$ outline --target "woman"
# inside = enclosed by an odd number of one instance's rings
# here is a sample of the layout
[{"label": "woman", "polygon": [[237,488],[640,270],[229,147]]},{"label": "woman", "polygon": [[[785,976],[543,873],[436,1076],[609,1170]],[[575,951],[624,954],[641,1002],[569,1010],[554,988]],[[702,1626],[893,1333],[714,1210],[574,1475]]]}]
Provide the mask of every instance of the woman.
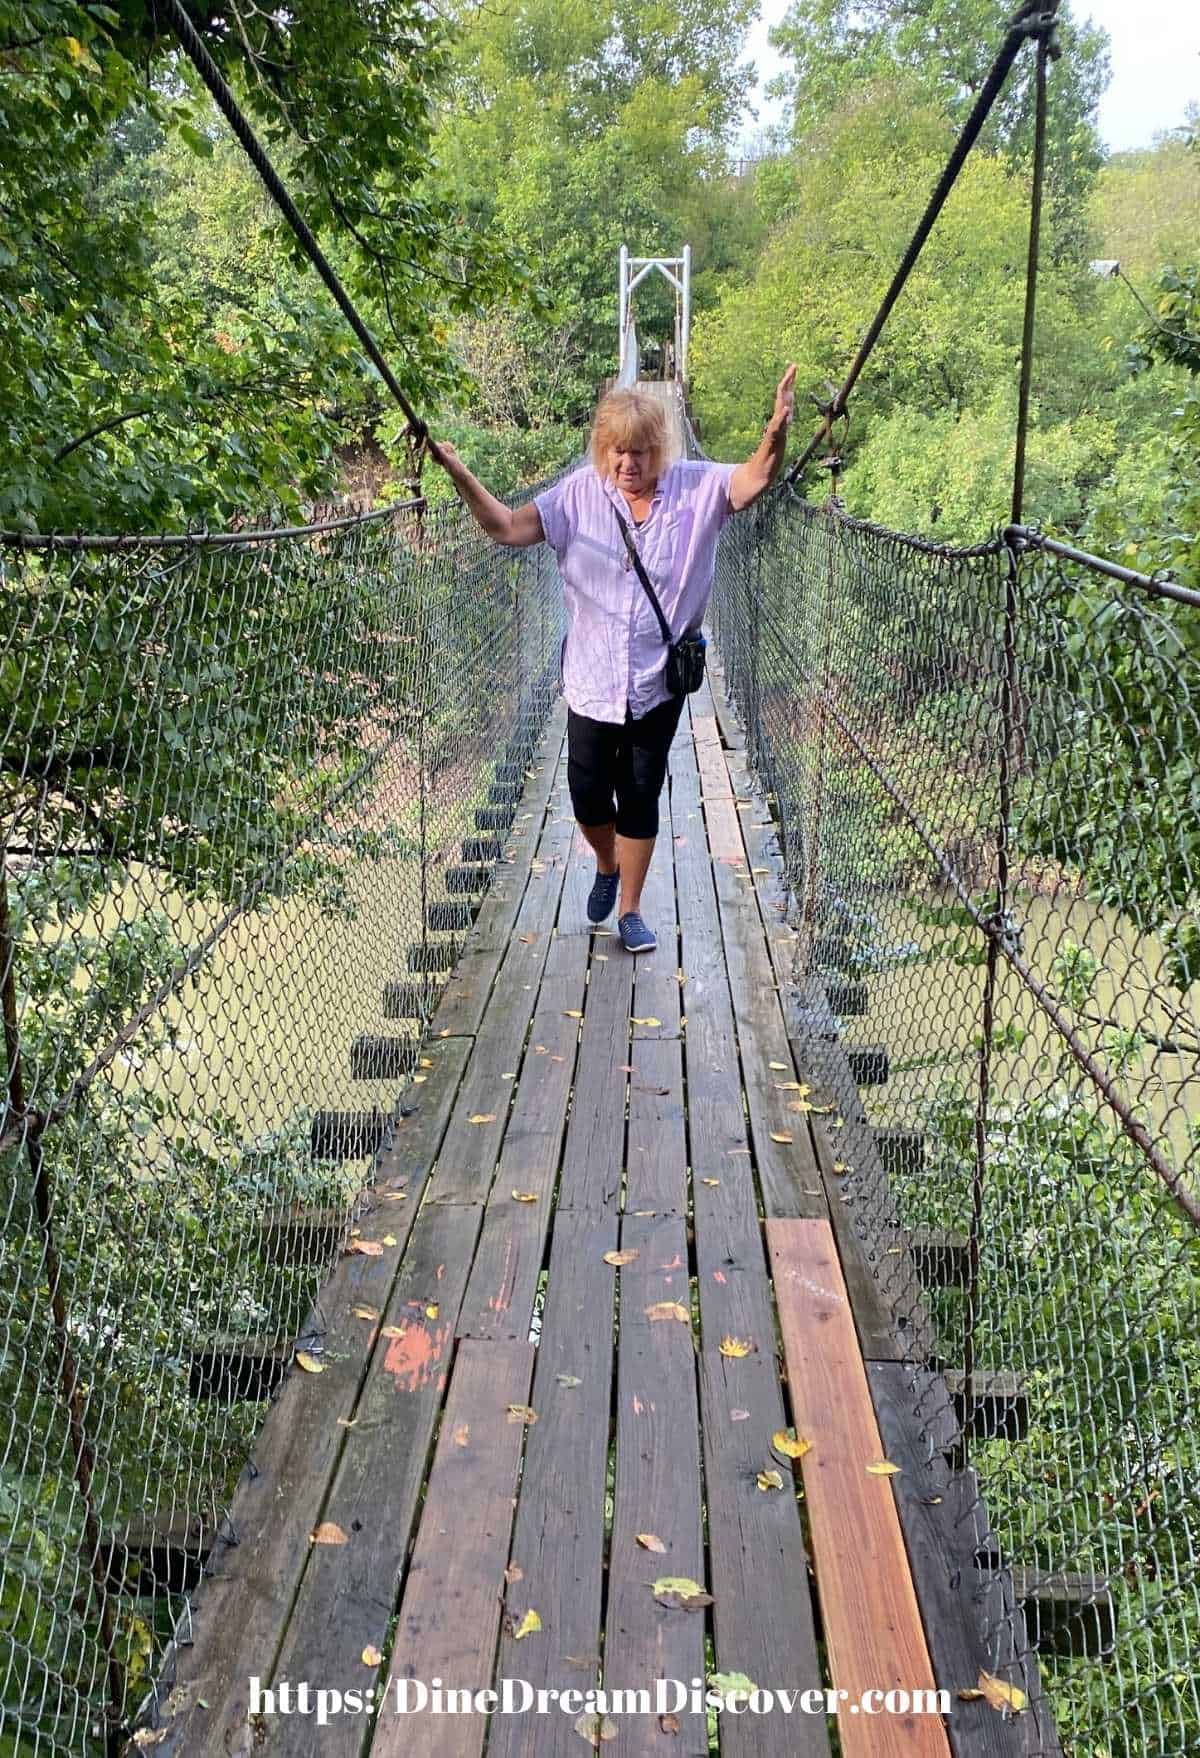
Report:
[{"label": "woman", "polygon": [[658,802],[684,697],[670,694],[663,679],[667,650],[657,617],[629,557],[618,519],[625,520],[674,638],[701,626],[712,588],[717,534],[731,514],[750,505],[769,487],[782,461],[794,400],[794,364],[778,385],[773,413],[753,457],[738,465],[666,459],[666,421],[661,403],[642,389],[611,391],[598,405],[591,436],[590,461],[513,511],[484,489],[449,445],[430,442],[430,454],[446,469],[460,496],[488,535],[503,545],[522,548],[546,540],[556,553],[564,582],[568,627],[560,661],[563,693],[568,705],[568,781],[575,817],[598,862],[586,912],[595,925],[610,916],[620,890],[619,935],[630,953],[653,950],[657,939],[640,914],[641,894],[659,826]]}]

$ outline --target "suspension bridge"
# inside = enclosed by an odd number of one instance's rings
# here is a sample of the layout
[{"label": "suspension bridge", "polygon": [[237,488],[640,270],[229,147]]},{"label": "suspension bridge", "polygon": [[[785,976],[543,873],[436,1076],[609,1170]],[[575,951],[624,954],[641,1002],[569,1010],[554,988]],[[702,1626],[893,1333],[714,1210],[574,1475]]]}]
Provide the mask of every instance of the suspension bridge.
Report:
[{"label": "suspension bridge", "polygon": [[[635,960],[585,918],[592,855],[571,817],[558,672],[562,587],[550,553],[496,549],[460,507],[403,506],[279,531],[4,540],[6,710],[1,783],[0,991],[5,1033],[5,1391],[15,1422],[5,1461],[0,1738],[14,1754],[690,1753],[997,1758],[1183,1758],[1200,1747],[1200,1504],[1195,877],[1172,856],[1171,828],[1195,801],[1194,591],[1078,551],[1022,522],[1020,463],[1010,526],[966,550],[852,520],[839,501],[836,427],[870,351],[868,339],[789,480],[725,527],[709,615],[710,674],[680,718],[644,902],[659,947]],[[678,293],[662,397],[679,447],[702,456],[686,395],[689,259],[622,255],[619,378],[638,383],[631,281],[658,268]],[[1033,36],[1043,99],[1052,20],[1024,8],[989,90]],[[818,503],[798,493],[801,467],[824,449],[833,491]]]}]

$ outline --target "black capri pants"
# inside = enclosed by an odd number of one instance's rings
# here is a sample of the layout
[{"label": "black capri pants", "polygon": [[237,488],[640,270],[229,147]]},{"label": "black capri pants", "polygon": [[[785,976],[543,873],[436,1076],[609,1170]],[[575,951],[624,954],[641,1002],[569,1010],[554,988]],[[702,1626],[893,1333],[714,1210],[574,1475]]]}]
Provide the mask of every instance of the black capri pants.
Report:
[{"label": "black capri pants", "polygon": [[666,775],[669,750],[679,721],[685,698],[681,695],[669,698],[639,718],[633,718],[627,702],[624,725],[593,719],[568,708],[568,783],[575,817],[582,826],[595,827],[615,821],[617,834],[644,840],[656,836],[659,825],[658,800]]}]

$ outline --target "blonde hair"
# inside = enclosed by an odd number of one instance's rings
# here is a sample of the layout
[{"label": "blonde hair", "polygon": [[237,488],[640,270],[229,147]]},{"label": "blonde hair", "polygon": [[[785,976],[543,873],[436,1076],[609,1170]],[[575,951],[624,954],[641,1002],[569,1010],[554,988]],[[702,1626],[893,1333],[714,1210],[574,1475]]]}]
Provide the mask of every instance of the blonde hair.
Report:
[{"label": "blonde hair", "polygon": [[611,451],[615,446],[645,448],[651,453],[652,475],[660,475],[668,461],[668,430],[663,406],[655,397],[640,389],[619,389],[610,391],[602,397],[595,414],[590,439],[590,455],[593,465],[602,476],[609,476]]}]

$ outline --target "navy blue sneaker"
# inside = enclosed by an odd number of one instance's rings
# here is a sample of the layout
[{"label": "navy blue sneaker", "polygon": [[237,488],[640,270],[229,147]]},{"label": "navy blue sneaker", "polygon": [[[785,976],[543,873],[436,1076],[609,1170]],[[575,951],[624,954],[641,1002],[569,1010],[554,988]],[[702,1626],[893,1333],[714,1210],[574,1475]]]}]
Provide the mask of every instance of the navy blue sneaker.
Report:
[{"label": "navy blue sneaker", "polygon": [[622,944],[626,950],[634,953],[655,949],[657,944],[655,935],[637,912],[628,912],[619,918],[618,926]]},{"label": "navy blue sneaker", "polygon": [[608,875],[597,873],[587,901],[587,915],[590,922],[596,924],[603,922],[611,913],[617,899],[620,880],[620,874],[618,870]]}]

